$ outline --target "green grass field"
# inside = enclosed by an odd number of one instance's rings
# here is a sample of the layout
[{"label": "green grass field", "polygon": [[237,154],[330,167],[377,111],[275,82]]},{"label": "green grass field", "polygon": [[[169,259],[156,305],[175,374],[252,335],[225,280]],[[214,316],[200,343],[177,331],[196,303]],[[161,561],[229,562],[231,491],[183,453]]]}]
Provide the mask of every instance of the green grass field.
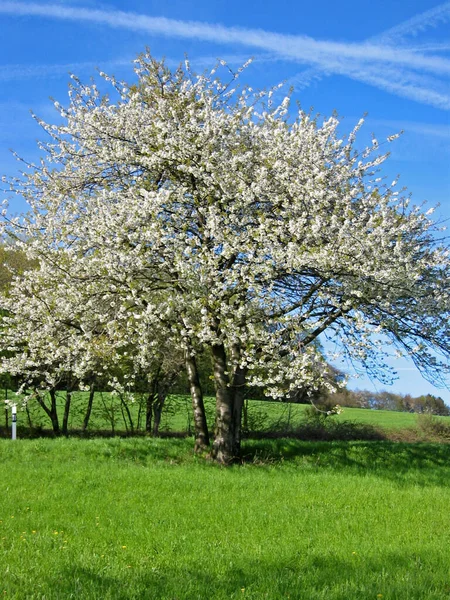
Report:
[{"label": "green grass field", "polygon": [[0,597],[23,599],[64,599],[68,598],[197,600],[243,598],[251,599],[360,600],[437,600],[450,598],[450,445],[379,442],[301,442],[297,440],[247,441],[244,446],[245,464],[224,470],[192,455],[191,440],[135,438],[83,440],[72,439],[0,440]]},{"label": "green grass field", "polygon": [[[297,427],[304,422],[305,405],[249,400],[248,405],[248,426],[251,431],[267,430],[282,426]],[[349,408],[344,408],[343,413],[333,417],[334,422],[341,423],[349,421],[365,425],[382,428],[386,430],[397,430],[414,427],[417,423],[417,414],[402,412]],[[97,393],[96,395],[89,427],[90,431],[107,431],[122,432],[130,428],[126,413],[122,409],[118,399],[107,393]],[[192,410],[190,396],[171,395],[166,402],[160,428],[164,432],[190,432],[193,427]],[[50,428],[50,420],[34,400],[29,405],[29,415],[19,407],[18,412],[18,427],[28,427],[30,423],[36,428]],[[87,393],[74,393],[68,429],[76,430],[81,428],[87,401]],[[135,402],[128,403],[134,426],[136,429],[139,421],[142,429],[145,418],[143,408],[139,420],[139,402],[137,397]],[[214,421],[214,398],[209,397],[204,399],[209,424],[212,429]],[[59,414],[61,420],[64,409],[64,397],[59,395]],[[450,423],[450,417],[441,417],[444,421]],[[0,424],[6,425],[4,416]],[[9,392],[10,399],[13,394]]]}]

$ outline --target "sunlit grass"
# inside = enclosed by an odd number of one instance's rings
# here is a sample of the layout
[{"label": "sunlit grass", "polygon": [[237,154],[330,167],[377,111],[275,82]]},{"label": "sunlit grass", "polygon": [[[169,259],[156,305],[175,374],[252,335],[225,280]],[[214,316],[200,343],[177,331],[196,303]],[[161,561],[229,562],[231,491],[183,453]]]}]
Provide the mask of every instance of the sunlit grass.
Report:
[{"label": "sunlit grass", "polygon": [[296,440],[253,441],[244,443],[245,464],[224,470],[192,455],[191,440],[119,439],[100,440],[0,440],[0,596],[19,599],[66,598],[155,599],[296,598],[332,600],[391,599],[441,600],[450,596],[450,485],[450,446],[421,444],[413,445],[384,442],[300,442]]},{"label": "sunlit grass", "polygon": [[[250,430],[255,431],[284,427],[295,428],[304,423],[306,405],[248,400],[247,424]],[[351,408],[344,408],[342,414],[332,417],[336,423],[350,422],[377,427],[387,430],[397,430],[415,427],[417,423],[417,415],[405,412]],[[92,414],[89,424],[89,431],[104,431],[123,432],[131,429],[127,416],[121,409],[119,400],[108,393],[97,393],[95,399]],[[161,422],[161,431],[166,432],[191,432],[193,428],[192,406],[189,396],[173,395],[167,399]],[[30,422],[35,429],[49,429],[52,423],[35,401],[30,401],[28,413],[19,406],[18,415],[18,427],[29,427]],[[68,428],[80,431],[87,403],[87,393],[73,393],[72,404]],[[129,407],[135,430],[139,422],[142,430],[145,420],[145,411],[141,409],[139,419],[139,402],[138,396],[134,402],[130,402]],[[214,423],[214,398],[209,397],[204,400],[210,429]],[[59,394],[59,414],[61,419],[64,411],[64,401],[63,394]],[[6,415],[0,421],[1,426],[6,424]],[[438,417],[449,423],[450,417]]]}]

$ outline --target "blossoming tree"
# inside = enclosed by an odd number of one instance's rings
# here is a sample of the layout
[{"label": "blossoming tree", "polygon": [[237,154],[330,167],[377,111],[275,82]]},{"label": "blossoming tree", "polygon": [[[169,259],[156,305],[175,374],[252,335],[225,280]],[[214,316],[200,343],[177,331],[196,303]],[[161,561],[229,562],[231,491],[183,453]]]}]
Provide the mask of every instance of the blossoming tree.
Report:
[{"label": "blossoming tree", "polygon": [[[31,209],[27,215],[5,221],[4,231],[15,238],[31,259],[39,259],[45,279],[66,288],[60,300],[68,312],[81,303],[87,320],[101,320],[112,345],[137,335],[141,349],[136,351],[135,361],[156,352],[162,339],[183,350],[189,362],[199,347],[211,347],[216,391],[216,421],[212,455],[219,463],[229,463],[239,452],[243,389],[246,384],[260,386],[276,397],[306,384],[309,389],[322,385],[327,368],[316,342],[323,335],[332,340],[338,352],[378,376],[383,376],[383,348],[392,345],[398,353],[411,357],[426,376],[442,382],[449,355],[449,250],[436,240],[438,228],[421,209],[410,205],[410,199],[378,177],[379,166],[387,159],[377,142],[359,152],[354,141],[362,120],[346,139],[339,136],[336,116],[322,121],[302,111],[292,115],[288,98],[275,104],[273,91],[254,93],[250,88],[234,89],[236,74],[224,85],[214,70],[208,75],[195,76],[187,65],[173,72],[146,53],[136,61],[137,84],[127,85],[103,75],[113,86],[113,100],[101,95],[95,84],[86,86],[74,78],[68,109],[56,104],[64,121],[62,125],[41,124],[50,137],[42,162],[12,183],[12,190],[26,197]],[[194,400],[201,392],[195,385],[195,370],[189,369]],[[89,336],[89,327],[82,325],[80,330]]]}]

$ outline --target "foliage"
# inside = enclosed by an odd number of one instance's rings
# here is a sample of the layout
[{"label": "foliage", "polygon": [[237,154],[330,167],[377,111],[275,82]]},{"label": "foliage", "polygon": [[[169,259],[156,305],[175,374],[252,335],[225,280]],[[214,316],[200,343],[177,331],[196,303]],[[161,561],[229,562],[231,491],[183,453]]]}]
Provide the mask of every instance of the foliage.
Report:
[{"label": "foliage", "polygon": [[29,270],[37,268],[38,264],[36,260],[29,260],[25,252],[19,249],[14,245],[0,245],[0,290],[4,291],[8,290],[14,277],[19,277]]},{"label": "foliage", "polygon": [[421,414],[418,419],[418,423],[419,429],[423,431],[429,438],[434,438],[445,441],[450,442],[450,423],[441,419],[438,419],[430,414]]},{"label": "foliage", "polygon": [[343,412],[340,405],[334,404],[332,400],[327,398],[327,399],[320,403],[310,405],[305,407],[304,414],[306,419],[310,421],[321,423],[328,419],[328,417],[341,414]]}]

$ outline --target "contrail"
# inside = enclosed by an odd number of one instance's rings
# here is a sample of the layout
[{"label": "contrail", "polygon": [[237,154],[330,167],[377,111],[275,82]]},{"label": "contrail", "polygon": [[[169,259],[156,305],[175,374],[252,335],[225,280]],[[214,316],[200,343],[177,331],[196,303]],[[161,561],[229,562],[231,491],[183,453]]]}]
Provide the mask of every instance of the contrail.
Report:
[{"label": "contrail", "polygon": [[[447,77],[450,72],[450,60],[444,57],[420,52],[418,48],[391,46],[393,42],[450,18],[450,2],[439,5],[361,43],[341,43],[324,40],[317,40],[306,36],[284,34],[257,29],[230,27],[196,21],[185,21],[121,11],[111,11],[49,4],[0,2],[0,13],[18,16],[34,16],[95,24],[172,37],[246,46],[274,53],[279,59],[290,60],[313,67],[294,77],[292,81],[299,87],[306,87],[313,80],[331,73],[340,74],[369,84],[395,94],[446,109],[450,109],[450,93],[437,89],[443,87],[442,81],[428,78],[427,85],[417,72]],[[9,78],[6,70],[2,78]]]},{"label": "contrail", "polygon": [[[323,77],[335,73],[348,76],[353,79],[362,81],[395,94],[444,109],[450,108],[450,95],[447,90],[442,93],[436,90],[441,82],[431,80],[427,86],[413,85],[405,85],[400,82],[408,74],[404,71],[395,73],[393,77],[385,77],[386,72],[369,75],[367,67],[360,70],[358,75],[353,64],[345,73],[343,67],[337,70],[328,63],[324,68],[309,68],[287,80],[297,89],[302,89],[310,85],[311,81],[318,81]],[[402,38],[450,19],[450,1],[419,14],[381,33],[367,39],[365,43],[378,44],[392,44],[400,42]],[[450,44],[436,44],[430,43],[422,46],[409,47],[409,51],[446,51],[450,49]]]},{"label": "contrail", "polygon": [[429,27],[433,27],[442,22],[447,22],[450,18],[450,2],[447,2],[415,16],[391,28],[374,39],[385,44],[394,43],[398,43],[400,40],[408,35],[415,35],[419,32],[424,30]]},{"label": "contrail", "polygon": [[110,11],[46,4],[3,2],[0,6],[0,13],[17,15],[31,15],[64,20],[89,22],[113,27],[158,34],[170,37],[193,39],[218,43],[230,43],[253,47],[276,52],[283,57],[294,59],[299,62],[321,66],[329,58],[388,63],[444,74],[450,74],[450,61],[444,58],[424,55],[406,50],[368,43],[341,43],[329,41],[321,41],[305,36],[282,34],[256,29],[231,27],[194,21],[184,21],[160,17],[153,17],[120,11]]}]

